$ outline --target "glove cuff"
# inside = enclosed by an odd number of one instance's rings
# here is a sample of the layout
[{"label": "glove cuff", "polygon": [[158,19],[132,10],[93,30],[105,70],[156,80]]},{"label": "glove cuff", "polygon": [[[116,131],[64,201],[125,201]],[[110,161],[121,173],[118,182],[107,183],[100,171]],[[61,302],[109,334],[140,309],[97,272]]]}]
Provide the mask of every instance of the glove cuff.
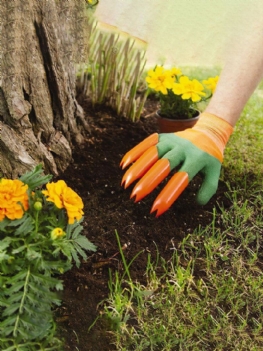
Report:
[{"label": "glove cuff", "polygon": [[203,133],[209,137],[215,144],[221,152],[223,154],[225,147],[234,128],[226,121],[223,119],[217,116],[210,113],[205,112],[200,114],[200,116],[198,121],[192,129]]}]

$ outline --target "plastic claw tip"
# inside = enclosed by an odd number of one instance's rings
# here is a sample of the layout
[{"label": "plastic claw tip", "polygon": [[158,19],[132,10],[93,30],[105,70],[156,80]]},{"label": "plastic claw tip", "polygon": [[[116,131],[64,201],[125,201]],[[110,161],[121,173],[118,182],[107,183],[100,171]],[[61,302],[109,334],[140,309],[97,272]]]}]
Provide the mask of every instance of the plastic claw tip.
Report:
[{"label": "plastic claw tip", "polygon": [[150,213],[152,213],[156,211],[156,217],[158,217],[168,210],[171,206],[177,199],[187,186],[188,186],[189,182],[189,178],[187,173],[185,172],[178,172],[169,180],[167,184],[159,194],[154,202],[151,210]]},{"label": "plastic claw tip", "polygon": [[155,164],[158,159],[158,153],[157,148],[156,146],[152,146],[127,170],[122,179],[121,185],[126,189],[130,184],[139,178],[140,178]]},{"label": "plastic claw tip", "polygon": [[131,197],[131,198],[135,197],[135,202],[138,202],[156,188],[167,175],[168,177],[168,175],[170,171],[170,164],[168,160],[169,159],[159,159],[150,169],[140,180],[135,186],[132,192]]},{"label": "plastic claw tip", "polygon": [[153,133],[155,134],[152,134],[137,145],[125,154],[120,163],[120,165],[122,168],[123,169],[127,167],[130,164],[138,159],[146,150],[152,146],[157,144],[159,139],[158,133]]}]

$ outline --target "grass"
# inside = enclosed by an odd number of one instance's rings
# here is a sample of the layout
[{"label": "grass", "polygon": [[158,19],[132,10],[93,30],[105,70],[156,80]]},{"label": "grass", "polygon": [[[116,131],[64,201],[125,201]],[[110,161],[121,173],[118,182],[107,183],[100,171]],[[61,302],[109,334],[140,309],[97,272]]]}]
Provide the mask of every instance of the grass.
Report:
[{"label": "grass", "polygon": [[[263,260],[263,211],[262,178],[263,169],[262,154],[262,116],[263,110],[261,85],[249,101],[245,109],[225,152],[225,159],[221,179],[229,183],[227,195],[232,203],[230,208],[221,207],[214,209],[212,223],[204,229],[200,227],[185,237],[174,250],[170,260],[166,261],[160,256],[154,262],[149,254],[146,272],[146,284],[143,285],[131,279],[129,269],[132,262],[128,263],[122,253],[125,274],[121,276],[117,271],[112,275],[109,282],[110,294],[104,305],[104,313],[111,322],[117,350],[156,351],[178,350],[183,351],[221,350],[256,351],[262,350],[263,340],[263,274],[262,270]],[[117,235],[120,251],[122,252],[120,243]]]}]

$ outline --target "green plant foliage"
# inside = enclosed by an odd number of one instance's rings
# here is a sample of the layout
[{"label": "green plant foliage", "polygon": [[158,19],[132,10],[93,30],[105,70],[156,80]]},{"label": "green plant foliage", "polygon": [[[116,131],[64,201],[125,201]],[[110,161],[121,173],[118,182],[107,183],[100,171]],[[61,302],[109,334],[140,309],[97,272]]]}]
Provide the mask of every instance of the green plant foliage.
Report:
[{"label": "green plant foliage", "polygon": [[[95,251],[96,247],[81,233],[83,228],[80,220],[75,220],[73,224],[69,224],[66,208],[57,208],[50,198],[46,197],[42,191],[42,186],[50,181],[51,176],[42,175],[43,171],[41,166],[37,166],[33,171],[21,176],[20,181],[28,186],[27,192],[28,198],[28,209],[25,208],[21,218],[11,219],[6,216],[0,221],[0,325],[0,349],[5,351],[14,350],[58,350],[62,342],[55,338],[56,328],[52,313],[53,306],[60,305],[59,291],[63,290],[63,283],[59,276],[70,269],[74,262],[78,267],[83,259],[87,258],[86,251]],[[0,197],[8,198],[7,190],[1,187],[4,180],[0,180]],[[5,208],[11,204],[7,201],[1,204],[0,210],[7,214]]]},{"label": "green plant foliage", "polygon": [[92,20],[90,27],[91,32],[88,45],[88,54],[87,52],[88,61],[85,66],[79,69],[77,86],[79,93],[85,95],[90,98],[93,104],[105,104],[113,108],[118,114],[126,117],[134,121],[139,119],[148,93],[146,87],[142,88],[140,93],[138,93],[142,84],[141,78],[144,68],[146,62],[144,58],[145,53],[135,47],[135,41],[129,38],[125,41],[120,39],[119,35],[114,33],[106,33],[97,28],[97,24]]}]

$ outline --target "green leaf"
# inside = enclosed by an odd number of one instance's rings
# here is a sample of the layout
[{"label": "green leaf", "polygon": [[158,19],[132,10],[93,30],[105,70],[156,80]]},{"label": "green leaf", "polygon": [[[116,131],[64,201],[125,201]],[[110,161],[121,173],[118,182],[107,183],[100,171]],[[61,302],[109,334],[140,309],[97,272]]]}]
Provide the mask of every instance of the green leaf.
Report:
[{"label": "green leaf", "polygon": [[17,303],[16,303],[9,306],[3,311],[2,316],[9,316],[13,314],[17,311],[19,310],[21,304],[19,303],[21,302]]},{"label": "green leaf", "polygon": [[84,236],[80,236],[78,237],[73,241],[75,242],[80,246],[85,249],[90,251],[94,251],[95,253],[96,249],[96,246],[92,243]]},{"label": "green leaf", "polygon": [[63,284],[63,282],[62,281],[58,281],[58,282],[55,287],[57,291],[62,291],[64,289]]},{"label": "green leaf", "polygon": [[0,234],[1,232],[5,233],[5,228],[9,225],[10,221],[9,219],[5,218],[3,219],[5,220],[0,221]]},{"label": "green leaf", "polygon": [[26,278],[27,272],[28,271],[23,270],[21,271],[12,277],[8,279],[8,284],[13,284],[14,282],[24,280],[25,276]]},{"label": "green leaf", "polygon": [[[0,323],[0,332],[3,327],[4,331],[5,336],[6,335],[10,334],[10,332],[6,333],[7,329],[7,327],[14,324],[16,320],[16,316],[10,316],[10,317],[3,319],[5,320]],[[12,328],[11,333],[13,330]]]},{"label": "green leaf", "polygon": [[34,280],[42,285],[45,284],[48,286],[52,287],[56,286],[57,283],[61,281],[60,280],[54,277],[49,276],[45,276],[41,274],[35,273],[31,273],[31,276]]},{"label": "green leaf", "polygon": [[50,261],[44,260],[42,260],[40,266],[40,268],[46,271],[52,272],[51,271],[59,272],[62,270],[67,270],[71,267],[68,266],[68,263],[60,260],[54,261],[48,260]]},{"label": "green leaf", "polygon": [[10,256],[6,254],[6,251],[2,252],[0,252],[0,263],[9,259]]},{"label": "green leaf", "polygon": [[72,234],[72,238],[73,240],[77,238],[81,232],[83,228],[84,227],[80,225],[78,226],[74,229],[74,230]]},{"label": "green leaf", "polygon": [[[71,260],[71,253],[74,248],[73,244],[69,241],[54,241],[53,245],[58,247],[61,252],[67,257],[70,262]],[[53,254],[56,254],[54,253],[58,250],[55,250]]]},{"label": "green leaf", "polygon": [[43,185],[47,183],[52,179],[52,175],[43,175],[43,169],[41,164],[39,164],[30,172],[28,172],[21,176],[20,179],[23,183],[27,184],[30,189],[34,189]]},{"label": "green leaf", "polygon": [[31,293],[32,292],[27,292],[27,295],[26,296],[28,300],[29,300],[32,305],[32,306],[36,306],[39,305],[39,300],[36,295]]},{"label": "green leaf", "polygon": [[76,221],[72,224],[68,224],[66,229],[67,239],[71,239],[73,234],[73,232],[74,234],[76,229],[77,233],[76,235],[81,231],[83,227],[79,224],[83,221],[83,219],[82,217],[80,221]]},{"label": "green leaf", "polygon": [[[0,326],[0,335],[4,335],[7,336],[13,333],[13,328],[12,324],[11,326],[3,326],[3,328],[1,323]],[[5,321],[7,321],[6,319]]]},{"label": "green leaf", "polygon": [[23,291],[19,291],[21,292],[17,292],[16,294],[11,295],[8,299],[8,303],[11,304],[12,304],[22,299],[23,295]]},{"label": "green leaf", "polygon": [[2,251],[6,249],[10,244],[12,240],[11,237],[6,237],[2,240],[0,240],[0,251]]},{"label": "green leaf", "polygon": [[23,237],[27,235],[25,234],[31,233],[34,229],[34,221],[30,215],[26,213],[22,218],[23,221],[22,222],[16,230],[14,234],[18,236],[22,236]]},{"label": "green leaf", "polygon": [[77,254],[76,250],[74,248],[71,253],[73,258],[75,262],[77,267],[79,268],[80,264],[80,261]]},{"label": "green leaf", "polygon": [[87,256],[85,252],[80,246],[76,244],[75,247],[76,250],[83,259],[86,260],[87,258]]},{"label": "green leaf", "polygon": [[7,348],[4,349],[4,351],[16,351],[17,349],[17,345],[12,345],[14,346],[11,346]]},{"label": "green leaf", "polygon": [[14,255],[21,252],[26,249],[27,249],[27,246],[23,245],[19,247],[20,248],[14,249],[12,250],[12,254],[14,254]]},{"label": "green leaf", "polygon": [[29,247],[28,248],[26,255],[26,258],[31,261],[36,259],[38,258],[42,258],[42,257],[41,253],[38,252],[34,250]]},{"label": "green leaf", "polygon": [[3,307],[8,307],[8,305],[6,301],[6,299],[3,299],[1,296],[0,301],[0,306]]},{"label": "green leaf", "polygon": [[7,296],[12,294],[18,291],[24,287],[24,281],[20,282],[18,282],[18,283],[6,289],[5,290],[5,295]]}]

